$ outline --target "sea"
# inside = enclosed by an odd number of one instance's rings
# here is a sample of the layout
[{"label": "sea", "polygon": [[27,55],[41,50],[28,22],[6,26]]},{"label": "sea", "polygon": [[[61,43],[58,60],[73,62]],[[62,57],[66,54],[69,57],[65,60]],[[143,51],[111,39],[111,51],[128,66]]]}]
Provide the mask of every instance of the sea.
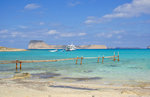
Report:
[{"label": "sea", "polygon": [[[78,63],[76,65],[76,60],[63,61],[51,62],[28,63],[22,63],[22,70],[17,69],[19,70],[16,71],[16,64],[0,64],[0,79],[3,79],[12,78],[15,74],[20,73],[28,73],[32,75],[34,77],[31,79],[45,79],[49,80],[66,81],[70,80],[81,81],[86,80],[90,82],[90,81],[107,84],[108,83],[123,83],[144,82],[150,82],[150,49],[81,49],[73,51],[69,51],[59,50],[56,52],[49,52],[49,49],[40,50],[36,50],[32,49],[34,50],[23,51],[13,52],[0,52],[0,60],[44,60],[63,59],[81,57],[83,56],[82,65],[80,64],[81,60],[79,59],[78,58]],[[114,55],[114,51],[117,56],[119,51],[119,57],[120,61],[114,61],[113,58],[105,58],[105,57]],[[99,59],[99,63],[97,62],[99,57],[101,57],[104,56],[104,61],[102,64],[102,58]],[[89,59],[83,59],[87,57],[97,57],[98,58]],[[19,65],[18,63],[18,67],[19,69]]]}]

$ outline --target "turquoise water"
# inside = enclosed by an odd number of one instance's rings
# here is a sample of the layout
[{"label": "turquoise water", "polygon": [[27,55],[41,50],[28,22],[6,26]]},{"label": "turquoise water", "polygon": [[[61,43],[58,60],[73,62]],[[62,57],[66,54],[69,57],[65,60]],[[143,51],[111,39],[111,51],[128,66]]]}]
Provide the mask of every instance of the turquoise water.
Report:
[{"label": "turquoise water", "polygon": [[[111,59],[104,59],[104,63],[102,64],[100,58],[100,63],[97,63],[97,59],[83,59],[83,63],[84,64],[80,65],[80,60],[78,60],[78,64],[75,64],[75,60],[56,62],[52,62],[32,63],[23,63],[22,66],[22,71],[20,72],[27,72],[32,74],[41,73],[47,73],[47,72],[60,74],[60,78],[63,77],[71,77],[76,78],[89,77],[99,77],[103,78],[99,81],[105,81],[130,82],[136,81],[149,82],[150,80],[150,50],[148,49],[123,49],[119,50],[80,50],[72,51],[68,52],[60,50],[57,52],[50,52],[47,50],[32,50],[20,52],[0,52],[0,60],[43,60],[58,59],[71,58],[79,56],[79,57],[83,56],[84,57],[96,57],[100,56],[100,57],[104,55],[104,57],[107,56],[113,56],[114,52],[119,52],[120,56],[120,61],[114,61]],[[15,68],[15,64],[0,64],[0,78],[8,78],[13,76],[16,72]]]}]

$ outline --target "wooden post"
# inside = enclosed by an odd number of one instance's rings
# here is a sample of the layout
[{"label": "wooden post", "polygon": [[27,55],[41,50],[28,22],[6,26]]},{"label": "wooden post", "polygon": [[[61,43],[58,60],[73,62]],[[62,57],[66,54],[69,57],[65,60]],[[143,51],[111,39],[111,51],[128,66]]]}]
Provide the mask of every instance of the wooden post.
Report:
[{"label": "wooden post", "polygon": [[118,61],[120,61],[119,58],[119,51],[118,54]]},{"label": "wooden post", "polygon": [[115,57],[115,51],[114,54],[114,62],[116,60]]},{"label": "wooden post", "polygon": [[83,56],[82,55],[80,65],[82,65]]},{"label": "wooden post", "polygon": [[97,61],[99,64],[99,61],[100,57],[99,56]]},{"label": "wooden post", "polygon": [[20,61],[20,71],[22,69],[21,66],[22,61],[21,63]]},{"label": "wooden post", "polygon": [[102,58],[102,65],[104,61],[104,55]]},{"label": "wooden post", "polygon": [[78,60],[78,56],[77,55],[76,63],[77,65]]},{"label": "wooden post", "polygon": [[18,60],[16,60],[16,69],[17,71],[17,66]]}]

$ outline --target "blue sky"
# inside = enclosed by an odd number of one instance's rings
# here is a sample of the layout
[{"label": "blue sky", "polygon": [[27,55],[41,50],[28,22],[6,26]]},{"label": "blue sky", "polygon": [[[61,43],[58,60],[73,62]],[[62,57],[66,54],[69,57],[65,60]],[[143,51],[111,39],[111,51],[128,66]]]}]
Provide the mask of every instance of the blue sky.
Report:
[{"label": "blue sky", "polygon": [[109,47],[140,47],[144,48],[150,45],[150,0],[0,0],[0,46],[19,48],[27,48],[28,44],[30,40],[42,40],[49,44],[58,45],[62,45],[74,43],[76,45],[87,45],[94,44],[105,45]]}]

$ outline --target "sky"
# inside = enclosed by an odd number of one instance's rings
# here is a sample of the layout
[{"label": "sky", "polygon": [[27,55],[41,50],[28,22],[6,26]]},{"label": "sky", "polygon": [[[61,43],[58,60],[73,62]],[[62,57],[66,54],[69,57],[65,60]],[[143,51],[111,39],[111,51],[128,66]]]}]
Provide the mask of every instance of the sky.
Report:
[{"label": "sky", "polygon": [[150,0],[0,0],[0,46],[10,47],[15,48],[28,48],[28,44],[30,40],[42,40],[48,44],[53,45],[65,45],[72,44],[79,45],[89,45],[93,44],[100,45],[105,45],[108,47],[136,47],[145,48],[150,45]]}]

